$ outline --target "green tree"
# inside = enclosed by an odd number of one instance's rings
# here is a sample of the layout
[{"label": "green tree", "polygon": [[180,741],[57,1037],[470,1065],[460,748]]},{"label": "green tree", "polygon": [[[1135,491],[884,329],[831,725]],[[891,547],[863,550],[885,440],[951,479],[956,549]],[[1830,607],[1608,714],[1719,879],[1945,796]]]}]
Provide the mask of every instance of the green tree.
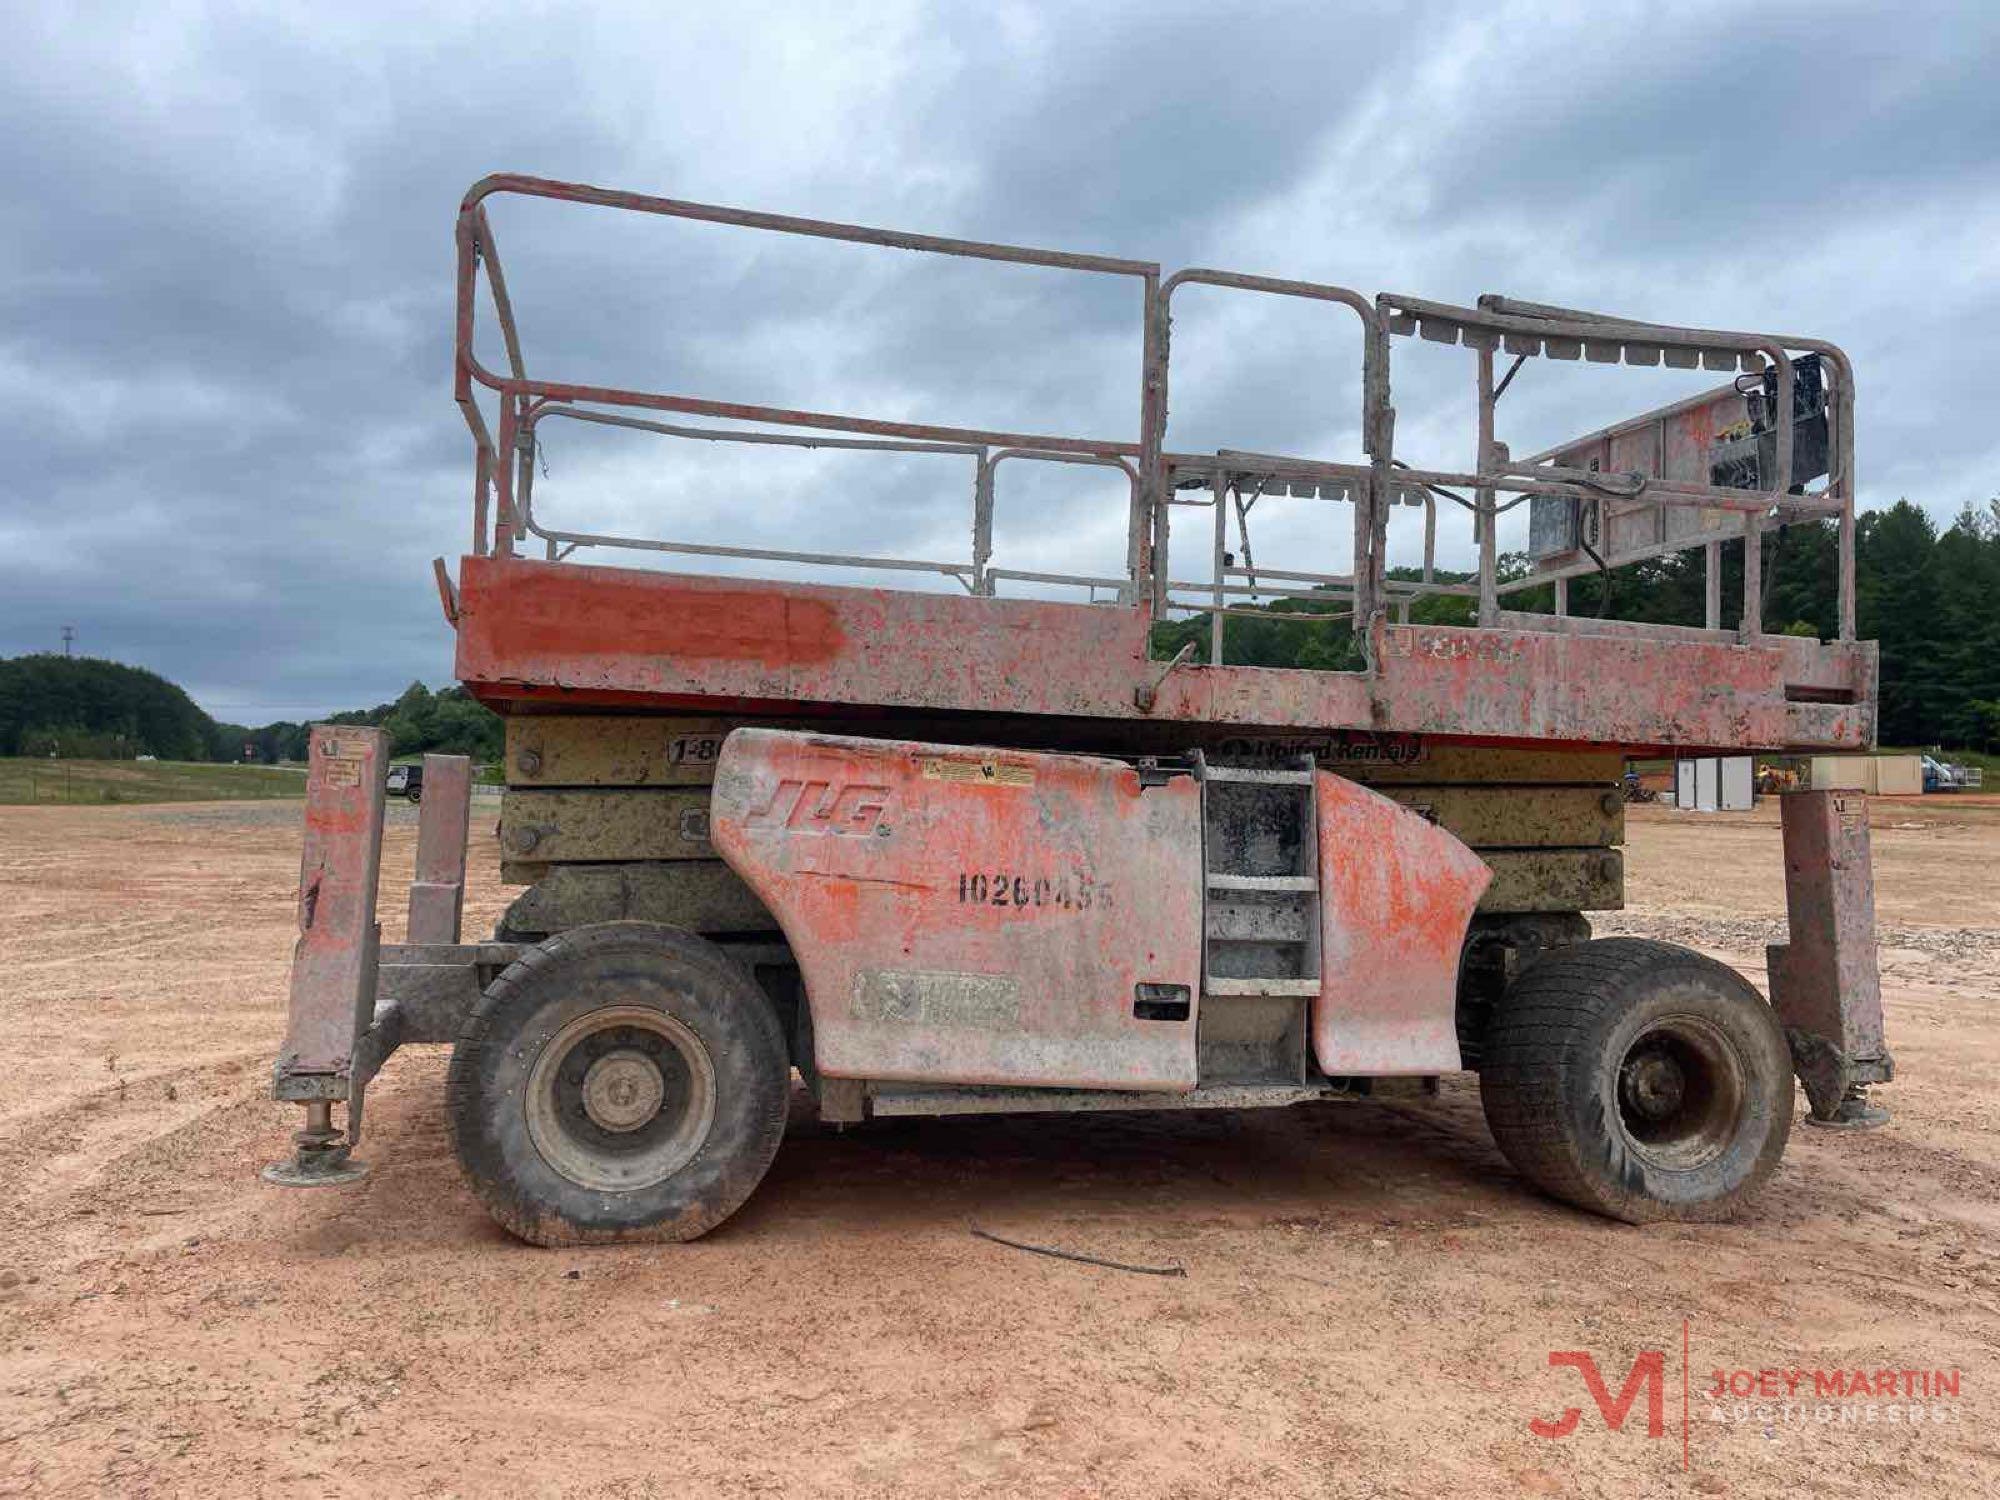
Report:
[{"label": "green tree", "polygon": [[43,754],[122,758],[144,753],[165,759],[198,760],[207,757],[213,723],[182,689],[153,673],[111,661],[43,653],[0,661],[0,755]]},{"label": "green tree", "polygon": [[1926,512],[1903,498],[1890,508],[1860,517],[1857,538],[1857,605],[1859,634],[1880,643],[1879,739],[1888,744],[1930,743],[1939,724],[1929,706],[1935,702],[1940,680],[1935,637],[1936,531]]},{"label": "green tree", "polygon": [[1981,704],[2000,698],[2000,527],[1991,508],[1981,511],[1968,505],[1936,542],[1927,638],[1935,675],[1923,708],[1931,727],[1923,739],[1968,745],[1985,743],[1988,722]]}]

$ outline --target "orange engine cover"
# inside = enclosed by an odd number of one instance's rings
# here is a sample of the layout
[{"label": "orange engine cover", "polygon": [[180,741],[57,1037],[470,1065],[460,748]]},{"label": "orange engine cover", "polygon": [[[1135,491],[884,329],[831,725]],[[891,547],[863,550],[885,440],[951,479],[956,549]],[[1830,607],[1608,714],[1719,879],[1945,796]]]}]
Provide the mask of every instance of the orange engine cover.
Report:
[{"label": "orange engine cover", "polygon": [[[1145,787],[1133,766],[1107,759],[743,729],[728,736],[718,765],[712,801],[712,842],[777,917],[798,961],[811,1006],[816,1067],[827,1076],[893,1080],[1185,1091],[1194,1088],[1202,928],[1200,784],[1188,776]],[[1171,1019],[1143,1019],[1134,1003],[1143,984],[1188,1003]]]},{"label": "orange engine cover", "polygon": [[[712,798],[712,842],[779,920],[800,967],[811,1008],[816,1066],[826,1076],[921,1082],[1186,1091],[1196,1087],[1204,916],[1202,783],[1189,774],[1146,785],[1133,765],[1107,759],[742,728],[724,742]],[[1313,1057],[1328,1076],[1427,1074],[1457,1069],[1456,994],[1463,939],[1491,872],[1461,841],[1402,806],[1324,772],[1316,788],[1321,979],[1308,1016]]]}]

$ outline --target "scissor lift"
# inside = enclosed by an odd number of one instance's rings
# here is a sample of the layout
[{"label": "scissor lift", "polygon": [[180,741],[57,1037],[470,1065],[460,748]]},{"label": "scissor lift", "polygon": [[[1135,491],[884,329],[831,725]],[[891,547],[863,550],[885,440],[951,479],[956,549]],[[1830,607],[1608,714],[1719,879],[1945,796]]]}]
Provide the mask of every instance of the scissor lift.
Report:
[{"label": "scissor lift", "polygon": [[[1840,794],[1792,794],[1783,815],[1793,941],[1772,951],[1770,1002],[1714,960],[1658,943],[1590,939],[1587,913],[1623,904],[1623,758],[1636,752],[1862,750],[1874,740],[1875,647],[1854,639],[1853,370],[1825,341],[1650,324],[1489,296],[1470,308],[1311,283],[860,228],[510,176],[475,185],[458,216],[457,399],[475,441],[472,549],[436,575],[464,684],[507,719],[502,878],[523,887],[490,941],[462,940],[465,766],[430,762],[408,942],[379,947],[374,926],[384,746],[372,730],[314,731],[298,960],[275,1093],[308,1109],[286,1181],[352,1176],[366,1083],[402,1043],[452,1044],[448,1110],[467,1179],[504,1224],[538,1243],[699,1235],[747,1197],[777,1148],[794,1068],[827,1116],[1257,1105],[1356,1095],[1475,1068],[1498,1142],[1522,1173],[1556,1196],[1630,1220],[1731,1212],[1773,1169],[1790,1128],[1795,1069],[1819,1121],[1870,1123],[1866,1087],[1890,1077],[1875,974],[1865,806]],[[1113,439],[952,427],[554,381],[528,375],[486,203],[502,193],[1137,282],[1142,347],[1139,432]],[[563,418],[685,441],[935,454],[971,469],[970,551],[960,560],[814,553],[568,530],[538,517],[534,489],[541,424]],[[1340,308],[1358,322],[1362,370],[1359,461],[1166,446],[1171,305],[1190,286]],[[1125,569],[1103,576],[996,566],[996,479],[1006,463],[1057,462],[1118,470],[1126,493]],[[1495,435],[1499,399],[1534,359],[1721,371],[1729,383],[1517,462]],[[1396,455],[1391,356],[1401,337],[1464,347],[1474,362],[1479,421],[1469,469],[1422,467]],[[1761,537],[1776,526],[1825,521],[1838,530],[1839,631],[1827,642],[1764,631]],[[1653,626],[1571,614],[1571,579],[1682,549],[1707,555],[1705,625]],[[1361,650],[1357,671],[1305,671],[1230,664],[1229,619],[1346,620]],[[1251,510],[1284,502],[1348,511],[1344,558],[1258,568],[1249,555]],[[932,590],[669,572],[576,560],[609,551],[933,580]],[[1479,561],[1469,579],[1437,568],[1439,518],[1466,512]],[[1523,501],[1533,509],[1528,572],[1501,568],[1497,517]],[[1153,657],[1156,622],[1208,615],[1208,651]],[[474,351],[479,281],[495,307],[506,367],[490,370]],[[1175,566],[1173,520],[1204,511],[1206,567]],[[1390,515],[1421,512],[1423,552],[1391,568]],[[1741,613],[1723,624],[1723,546],[1742,543]],[[1551,587],[1553,613],[1508,607]],[[1424,623],[1445,598],[1468,623]]]}]

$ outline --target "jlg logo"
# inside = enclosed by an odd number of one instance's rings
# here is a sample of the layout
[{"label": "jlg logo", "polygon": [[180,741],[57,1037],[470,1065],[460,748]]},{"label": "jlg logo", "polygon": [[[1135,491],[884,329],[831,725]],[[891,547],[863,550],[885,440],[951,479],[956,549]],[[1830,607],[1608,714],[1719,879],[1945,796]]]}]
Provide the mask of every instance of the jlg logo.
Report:
[{"label": "jlg logo", "polygon": [[890,803],[890,789],[879,785],[854,783],[836,784],[827,781],[781,779],[769,800],[747,816],[746,827],[781,827],[790,833],[869,836],[888,832],[883,818]]},{"label": "jlg logo", "polygon": [[[1591,1354],[1581,1351],[1552,1351],[1547,1358],[1551,1368],[1572,1367],[1579,1372],[1590,1395],[1611,1431],[1621,1431],[1628,1415],[1642,1391],[1647,1397],[1647,1435],[1655,1439],[1665,1434],[1663,1406],[1664,1356],[1659,1350],[1642,1351],[1634,1361],[1619,1397],[1614,1399]],[[1553,1439],[1567,1436],[1577,1427],[1582,1410],[1569,1406],[1557,1420],[1532,1419],[1528,1426],[1538,1436]]]}]

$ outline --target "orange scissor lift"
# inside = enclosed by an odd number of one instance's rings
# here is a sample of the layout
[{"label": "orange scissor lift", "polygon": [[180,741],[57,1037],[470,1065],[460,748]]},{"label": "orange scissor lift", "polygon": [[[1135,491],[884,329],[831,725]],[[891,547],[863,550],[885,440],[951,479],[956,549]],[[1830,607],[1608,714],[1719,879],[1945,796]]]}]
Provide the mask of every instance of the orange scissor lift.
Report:
[{"label": "orange scissor lift", "polygon": [[[467,1180],[502,1224],[536,1243],[698,1236],[743,1203],[778,1150],[796,1071],[825,1117],[1282,1105],[1413,1087],[1471,1068],[1502,1152],[1534,1184],[1582,1207],[1634,1221],[1727,1214],[1775,1168],[1792,1124],[1795,1072],[1818,1122],[1874,1123],[1866,1088],[1891,1076],[1877,986],[1865,803],[1845,793],[1783,797],[1790,942],[1770,949],[1770,1001],[1722,963],[1667,943],[1591,937],[1587,913],[1623,904],[1623,759],[1632,752],[1861,750],[1873,744],[1876,649],[1854,639],[1853,371],[1837,347],[1814,339],[1657,325],[1488,296],[1471,308],[1312,283],[908,234],[501,175],[472,188],[457,218],[457,399],[475,441],[472,549],[436,575],[464,684],[506,719],[502,878],[522,887],[490,941],[460,932],[470,772],[463,758],[429,757],[406,942],[381,945],[376,918],[386,748],[379,730],[315,728],[290,1014],[274,1092],[307,1112],[292,1157],[266,1174],[299,1185],[352,1179],[366,1084],[403,1043],[451,1044],[447,1113]],[[547,380],[528,374],[486,203],[502,194],[1131,281],[1141,308],[1140,431],[1121,440],[961,428]],[[819,553],[568,531],[537,517],[533,485],[543,423],[580,420],[689,441],[942,455],[972,469],[970,553],[962,561]],[[1191,286],[1331,307],[1357,319],[1362,363],[1359,462],[1241,451],[1179,453],[1165,446],[1172,299]],[[1128,498],[1124,570],[1106,577],[996,567],[993,512],[1000,466],[1050,462],[1116,469]],[[1499,398],[1534,359],[1727,372],[1729,382],[1519,461],[1494,434]],[[1478,430],[1470,469],[1425,468],[1397,457],[1390,361],[1402,337],[1464,348],[1476,367]],[[1763,624],[1764,536],[1784,525],[1830,521],[1838,535],[1838,638],[1767,634]],[[1570,613],[1570,580],[1691,548],[1706,552],[1706,624],[1650,626]],[[1352,670],[1267,669],[1228,662],[1228,621],[1345,619],[1359,650]],[[1282,498],[1352,522],[1345,571],[1253,565],[1250,508]],[[746,565],[891,573],[914,589],[741,577]],[[1470,577],[1436,567],[1439,519],[1466,513],[1479,559]],[[612,550],[729,563],[733,577],[581,562]],[[1529,568],[1501,566],[1497,516],[1530,505]],[[1206,615],[1208,638],[1157,659],[1155,624]],[[491,370],[474,348],[483,279],[506,358]],[[1204,567],[1173,566],[1173,521],[1204,523]],[[1423,531],[1422,557],[1390,566],[1391,518],[1399,510]],[[1741,613],[1723,623],[1724,546],[1740,548]],[[1553,611],[1509,607],[1535,589]]]}]

